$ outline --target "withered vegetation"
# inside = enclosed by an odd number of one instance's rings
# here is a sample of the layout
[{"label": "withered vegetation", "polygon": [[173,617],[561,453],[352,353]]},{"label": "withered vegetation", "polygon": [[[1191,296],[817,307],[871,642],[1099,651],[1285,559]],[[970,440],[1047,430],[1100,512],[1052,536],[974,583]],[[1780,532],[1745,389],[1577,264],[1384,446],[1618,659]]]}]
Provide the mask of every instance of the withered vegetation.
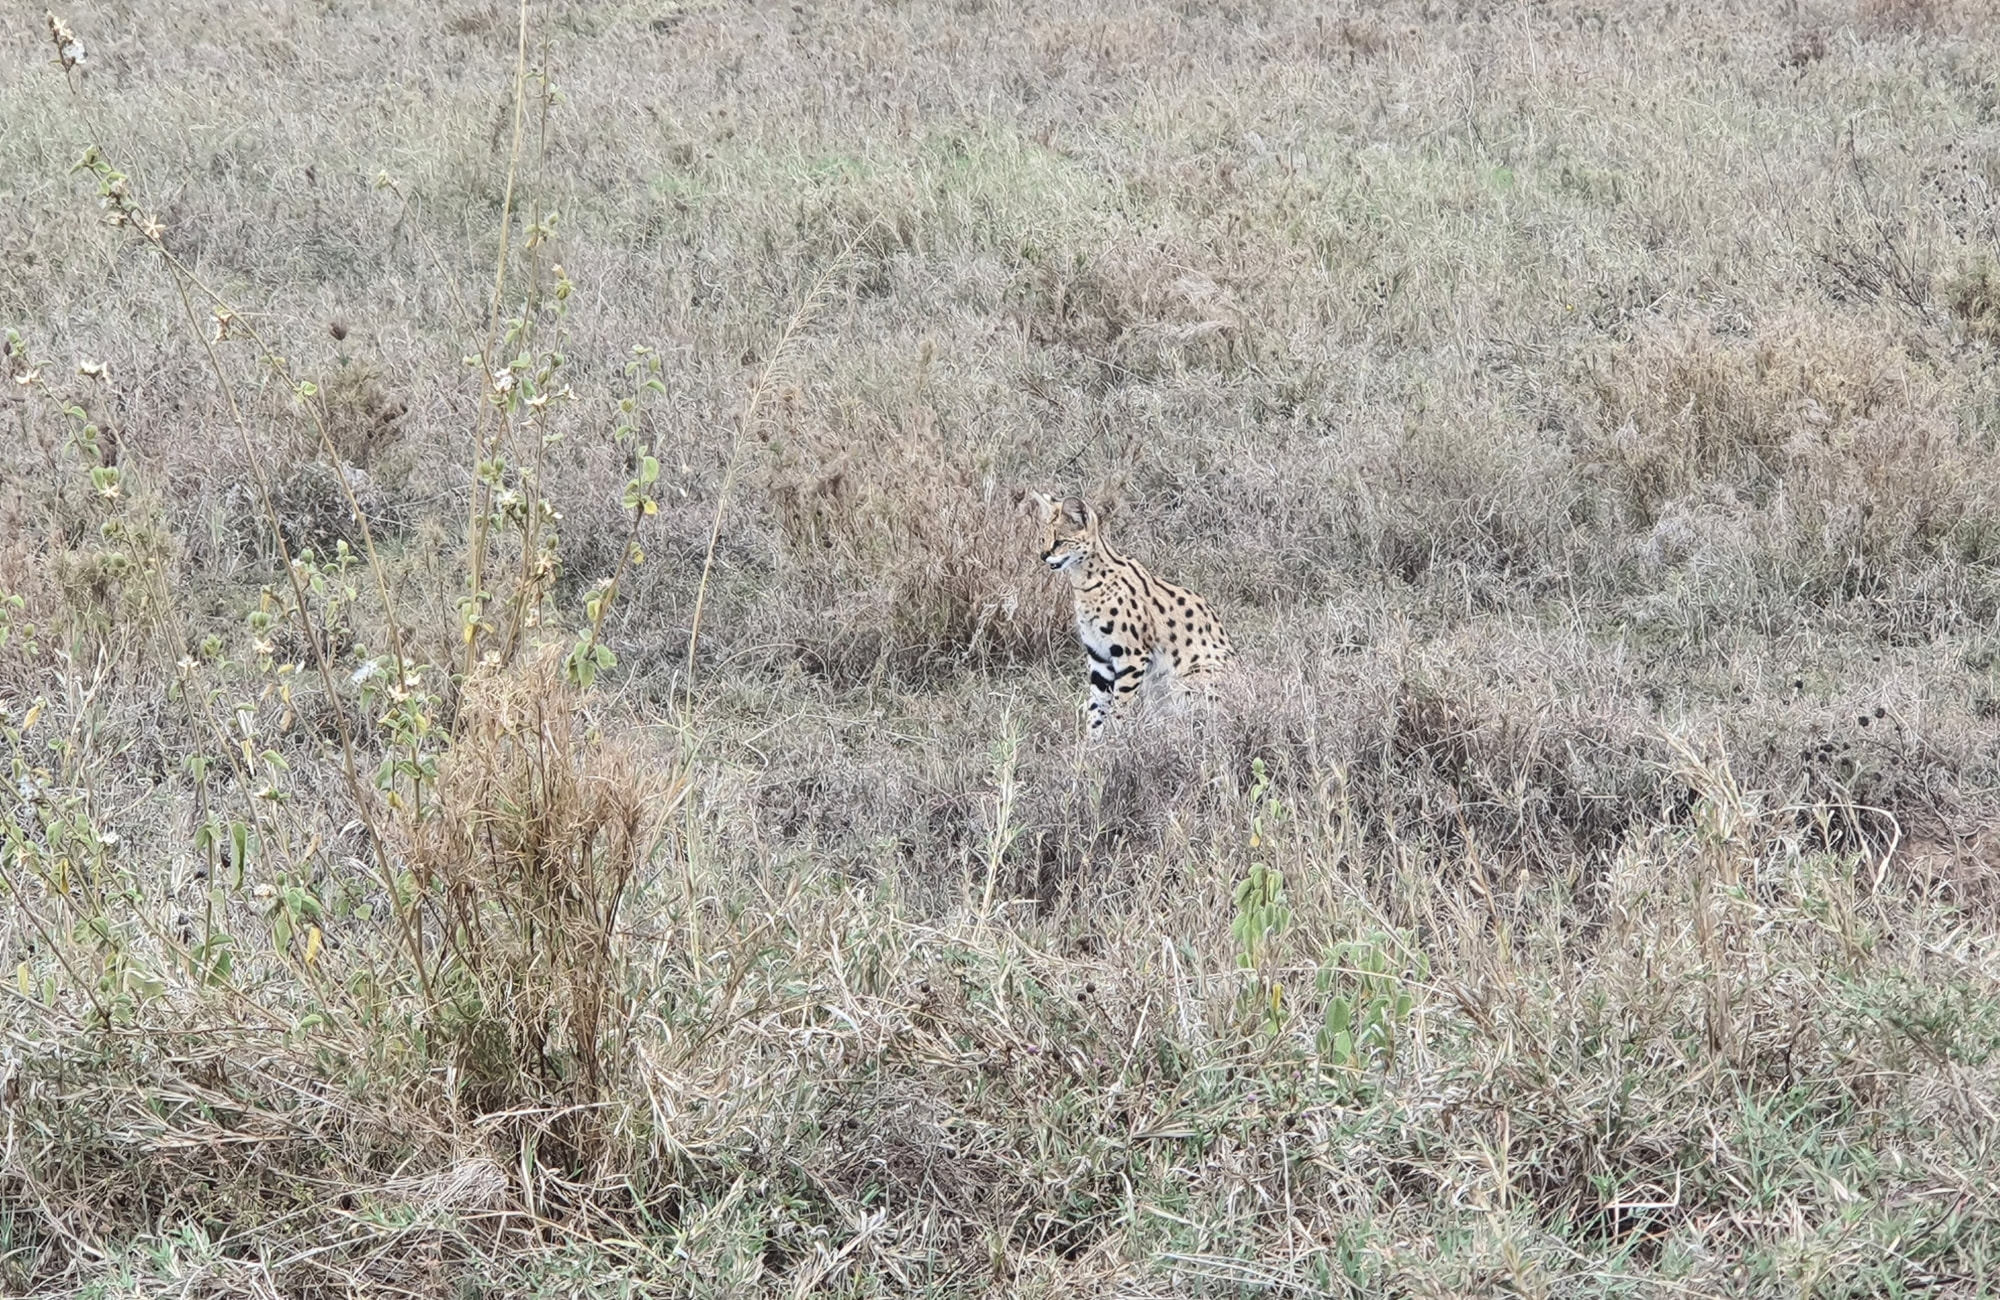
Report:
[{"label": "withered vegetation", "polygon": [[[1111,3],[242,5],[135,0],[0,13],[0,958],[0,1294],[123,1295],[1989,1295],[2000,1267],[2000,64],[1991,16],[1971,0]],[[1158,697],[1090,746],[1066,590],[1037,563],[1019,489],[1088,494],[1124,550],[1211,601],[1238,661],[1209,702]]]}]

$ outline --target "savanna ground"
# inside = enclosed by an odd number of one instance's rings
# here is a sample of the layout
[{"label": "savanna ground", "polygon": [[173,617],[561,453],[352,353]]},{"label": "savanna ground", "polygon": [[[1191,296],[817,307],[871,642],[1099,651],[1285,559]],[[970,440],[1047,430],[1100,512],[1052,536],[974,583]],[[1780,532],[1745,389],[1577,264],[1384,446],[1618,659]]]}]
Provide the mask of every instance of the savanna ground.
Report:
[{"label": "savanna ground", "polygon": [[[1601,4],[554,4],[529,14],[473,3],[75,4],[59,14],[0,4],[0,635],[0,830],[0,1292],[23,1295],[1977,1295],[2000,1285],[2000,463],[2000,52],[1975,3]],[[1123,548],[1207,595],[1233,628],[1242,667],[1211,705],[1155,706],[1101,751],[1081,741],[1082,662],[1013,496],[1020,486],[1093,492]]]}]

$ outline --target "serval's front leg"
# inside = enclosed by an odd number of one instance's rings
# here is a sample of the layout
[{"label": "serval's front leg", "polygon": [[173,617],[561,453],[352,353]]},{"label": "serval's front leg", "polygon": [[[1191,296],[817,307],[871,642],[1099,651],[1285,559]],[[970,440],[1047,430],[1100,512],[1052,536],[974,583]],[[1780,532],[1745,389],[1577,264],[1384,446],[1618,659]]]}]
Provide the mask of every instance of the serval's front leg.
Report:
[{"label": "serval's front leg", "polygon": [[1142,683],[1146,661],[1124,647],[1113,645],[1109,652],[1101,654],[1095,647],[1088,647],[1091,659],[1090,676],[1089,733],[1092,740],[1100,739],[1114,714],[1124,709],[1131,696]]},{"label": "serval's front leg", "polygon": [[1117,667],[1116,658],[1101,652],[1095,647],[1085,643],[1090,658],[1089,677],[1089,736],[1093,741],[1101,738],[1113,707]]},{"label": "serval's front leg", "polygon": [[1129,716],[1131,698],[1144,682],[1150,660],[1148,656],[1139,654],[1125,647],[1115,662],[1112,711]]}]

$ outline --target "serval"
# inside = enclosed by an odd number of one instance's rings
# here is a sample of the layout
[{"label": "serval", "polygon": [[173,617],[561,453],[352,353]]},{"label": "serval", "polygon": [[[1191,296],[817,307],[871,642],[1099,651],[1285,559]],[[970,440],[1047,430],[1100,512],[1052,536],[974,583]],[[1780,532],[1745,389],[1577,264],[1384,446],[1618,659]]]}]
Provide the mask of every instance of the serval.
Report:
[{"label": "serval", "polygon": [[1164,667],[1179,682],[1192,683],[1218,670],[1233,652],[1229,638],[1207,602],[1193,592],[1152,575],[1142,564],[1118,552],[1103,538],[1097,510],[1075,495],[1058,503],[1040,492],[1031,497],[1045,527],[1043,561],[1053,570],[1067,574],[1072,585],[1078,634],[1089,658],[1089,730],[1092,740],[1100,738],[1113,713],[1137,690],[1150,671]]}]

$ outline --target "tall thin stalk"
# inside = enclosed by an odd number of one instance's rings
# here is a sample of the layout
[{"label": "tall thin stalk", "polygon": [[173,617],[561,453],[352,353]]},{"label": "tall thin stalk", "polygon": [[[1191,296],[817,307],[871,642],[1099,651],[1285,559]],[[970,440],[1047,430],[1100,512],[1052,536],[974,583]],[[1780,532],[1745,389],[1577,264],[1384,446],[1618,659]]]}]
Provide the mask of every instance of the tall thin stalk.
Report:
[{"label": "tall thin stalk", "polygon": [[780,379],[782,366],[795,340],[816,313],[828,291],[849,263],[854,250],[875,225],[872,221],[855,233],[839,254],[817,278],[803,301],[787,322],[771,355],[766,359],[736,421],[728,460],[717,496],[689,631],[683,675],[683,714],[692,714],[695,661],[699,634],[717,546],[731,492],[741,461],[746,433],[755,428],[763,404]]},{"label": "tall thin stalk", "polygon": [[474,481],[469,503],[467,524],[468,586],[462,632],[464,646],[463,673],[469,677],[477,663],[479,634],[484,615],[485,560],[491,516],[491,492],[477,468],[492,456],[492,438],[488,434],[489,413],[497,407],[486,398],[486,390],[494,384],[495,365],[509,257],[512,218],[524,125],[527,70],[526,57],[530,7],[528,0],[521,0],[519,7],[512,136],[486,336],[481,352],[480,407],[475,424],[473,444]]}]

